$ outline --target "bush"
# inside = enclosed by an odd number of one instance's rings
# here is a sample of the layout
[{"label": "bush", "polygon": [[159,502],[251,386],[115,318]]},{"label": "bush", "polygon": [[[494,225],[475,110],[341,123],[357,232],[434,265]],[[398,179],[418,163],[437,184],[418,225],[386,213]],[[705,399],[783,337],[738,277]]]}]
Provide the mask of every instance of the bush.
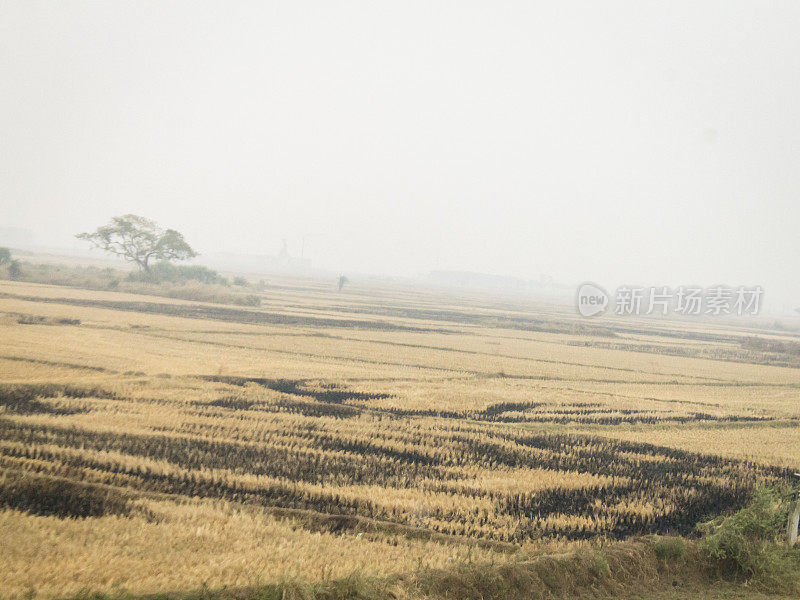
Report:
[{"label": "bush", "polygon": [[231,293],[230,289],[217,285],[212,285],[195,282],[172,283],[168,282],[162,283],[124,282],[119,286],[118,291],[139,294],[143,294],[195,301],[244,306],[260,306],[262,297],[253,294]]},{"label": "bush", "polygon": [[599,578],[605,578],[611,575],[608,559],[603,554],[598,552],[594,555],[592,564],[590,570],[592,574]]},{"label": "bush", "polygon": [[[23,281],[53,285],[61,285],[96,290],[110,290],[129,293],[162,296],[180,299],[244,306],[259,306],[262,298],[255,294],[246,294],[227,287],[227,280],[212,270],[201,266],[176,266],[165,263],[154,265],[150,274],[128,272],[107,268],[25,263],[25,271],[19,271],[14,277]],[[160,277],[166,277],[166,281],[155,281]],[[7,269],[11,272],[11,264]]]},{"label": "bush", "polygon": [[248,294],[241,296],[236,296],[236,303],[243,306],[251,306],[256,307],[261,305],[261,297],[255,294]]},{"label": "bush", "polygon": [[658,559],[665,560],[676,560],[684,555],[686,551],[685,541],[681,538],[676,537],[674,538],[663,538],[658,540],[654,546],[654,550]]},{"label": "bush", "polygon": [[762,488],[755,491],[749,504],[731,516],[719,518],[699,526],[704,535],[700,542],[700,548],[712,561],[722,576],[743,578],[754,581],[774,590],[798,589],[798,569],[800,565],[800,552],[787,548],[783,539],[789,510],[788,495],[784,497],[774,490]]},{"label": "bush", "polygon": [[8,266],[8,273],[9,279],[14,281],[19,280],[22,274],[21,265],[18,260],[12,260]]},{"label": "bush", "polygon": [[181,283],[189,281],[195,281],[207,284],[228,285],[227,280],[215,271],[206,267],[198,265],[176,265],[166,262],[161,262],[152,266],[149,271],[132,272],[127,278],[131,281],[154,283],[162,283],[166,282],[175,283]]},{"label": "bush", "polygon": [[126,273],[112,269],[89,266],[84,267],[48,264],[38,264],[25,262],[25,271],[21,275],[19,279],[30,282],[77,287],[100,290],[109,289],[111,282],[120,280]]},{"label": "bush", "polygon": [[233,284],[237,286],[243,286],[243,287],[248,285],[248,280],[243,277],[239,276],[235,276],[233,280]]}]

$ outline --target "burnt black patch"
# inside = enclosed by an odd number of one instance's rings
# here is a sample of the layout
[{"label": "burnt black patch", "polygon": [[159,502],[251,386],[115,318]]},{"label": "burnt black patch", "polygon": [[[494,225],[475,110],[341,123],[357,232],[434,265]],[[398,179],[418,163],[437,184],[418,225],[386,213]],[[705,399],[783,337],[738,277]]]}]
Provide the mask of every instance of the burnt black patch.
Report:
[{"label": "burnt black patch", "polygon": [[[374,502],[372,498],[346,498],[333,488],[343,485],[370,485],[402,489],[412,488],[485,499],[493,505],[492,513],[475,514],[434,507],[428,513],[438,533],[458,533],[515,542],[541,538],[586,539],[596,536],[615,538],[654,533],[691,534],[697,522],[744,506],[755,484],[777,485],[791,480],[791,470],[657,446],[582,435],[535,434],[522,431],[473,430],[421,432],[404,437],[405,446],[389,446],[386,439],[345,439],[333,432],[313,428],[281,438],[298,442],[276,446],[189,437],[90,431],[67,427],[20,423],[0,417],[0,438],[17,443],[0,446],[0,461],[37,460],[55,463],[66,476],[90,469],[135,490],[215,498],[338,515],[349,515],[413,525],[415,519]],[[480,485],[465,488],[460,467],[468,464],[484,468],[541,469],[557,473],[585,473],[604,476],[596,485],[578,488],[556,484],[553,488],[525,492],[480,489]],[[79,455],[66,449],[106,451],[166,461],[190,471],[224,470],[274,478],[273,482],[256,489],[236,482],[173,471],[165,473],[108,463],[89,453]],[[16,506],[27,501],[29,510],[56,510],[59,495],[37,485],[9,495]],[[83,487],[60,492],[75,499],[66,514],[83,515],[115,509],[114,498],[97,508],[91,493],[82,505]],[[565,513],[587,519],[587,525],[577,528],[548,521]],[[513,531],[485,529],[512,519],[519,524]],[[296,482],[319,484],[322,488],[311,492],[300,489]],[[644,515],[635,507],[644,504],[654,508]]]},{"label": "burnt black patch", "polygon": [[206,404],[200,403],[196,403],[196,404],[236,410],[248,410],[258,403],[246,399],[234,396],[227,396],[225,397],[221,397]]},{"label": "burnt black patch", "polygon": [[338,389],[329,386],[323,389],[315,389],[306,387],[306,380],[278,379],[251,377],[226,376],[212,375],[214,376],[200,376],[202,380],[239,386],[243,386],[250,382],[281,393],[304,397],[309,397],[321,403],[339,404],[347,400],[364,401],[389,398],[392,394],[363,392]]},{"label": "burnt black patch", "polygon": [[101,398],[116,398],[115,393],[96,387],[80,387],[68,385],[52,384],[0,384],[0,405],[10,412],[16,414],[28,415],[33,414],[44,414],[67,415],[86,411],[82,409],[58,407],[40,399],[61,396],[72,398],[96,397]]},{"label": "burnt black patch", "polygon": [[433,417],[504,423],[538,423],[600,425],[680,423],[700,423],[704,422],[727,423],[753,423],[775,421],[771,417],[747,415],[718,415],[702,412],[693,412],[685,414],[654,413],[646,410],[632,409],[601,408],[599,403],[579,403],[555,405],[544,402],[524,401],[520,402],[503,402],[492,404],[481,410],[454,410],[385,408],[379,410],[395,417]]},{"label": "burnt black patch", "polygon": [[233,410],[251,410],[272,413],[279,412],[296,414],[313,417],[352,418],[362,414],[359,409],[351,406],[325,402],[315,402],[293,399],[280,398],[275,402],[260,402],[236,396],[225,396],[207,403],[195,401],[194,406],[223,408]]},{"label": "burnt black patch", "polygon": [[308,402],[300,400],[283,399],[272,405],[282,412],[287,412],[313,417],[351,418],[361,415],[361,410],[356,407],[334,403],[324,402]]},{"label": "burnt black patch", "polygon": [[21,313],[10,313],[16,316],[18,324],[27,325],[80,325],[81,323],[80,319],[64,318],[53,318],[44,316]]},{"label": "burnt black patch", "polygon": [[52,478],[30,474],[18,474],[6,473],[0,480],[0,506],[42,516],[55,516],[61,518],[78,518],[97,517],[109,514],[129,515],[130,511],[127,498],[116,489],[104,488],[81,482]]}]

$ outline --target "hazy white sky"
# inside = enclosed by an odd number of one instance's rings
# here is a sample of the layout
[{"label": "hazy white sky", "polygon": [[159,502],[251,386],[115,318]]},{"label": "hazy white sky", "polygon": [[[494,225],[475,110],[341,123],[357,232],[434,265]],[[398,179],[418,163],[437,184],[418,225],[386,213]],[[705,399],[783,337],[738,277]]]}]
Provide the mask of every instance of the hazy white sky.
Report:
[{"label": "hazy white sky", "polygon": [[277,253],[283,237],[296,255],[305,236],[306,254],[318,267],[409,275],[436,268],[473,270],[536,278],[545,273],[559,280],[664,284],[763,284],[769,293],[800,297],[800,3],[755,1],[625,2],[408,2],[104,2],[0,0],[0,225],[34,229],[39,242],[69,247],[74,233],[96,227],[115,215],[133,211],[180,230],[200,252]]}]

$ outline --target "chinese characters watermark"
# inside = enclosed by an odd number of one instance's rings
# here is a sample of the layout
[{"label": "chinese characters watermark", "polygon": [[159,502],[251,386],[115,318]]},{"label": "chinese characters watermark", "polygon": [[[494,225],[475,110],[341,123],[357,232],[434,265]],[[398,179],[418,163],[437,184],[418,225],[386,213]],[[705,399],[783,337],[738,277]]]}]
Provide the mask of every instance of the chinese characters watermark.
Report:
[{"label": "chinese characters watermark", "polygon": [[707,315],[713,316],[730,315],[742,316],[759,314],[763,292],[762,286],[740,286],[736,287],[718,286],[707,288],[688,286],[682,286],[672,289],[666,287],[622,286],[616,289],[613,296],[596,284],[586,283],[578,287],[576,299],[578,313],[588,317],[600,315],[609,310],[614,314],[622,316],[631,315],[670,315],[694,316]]}]

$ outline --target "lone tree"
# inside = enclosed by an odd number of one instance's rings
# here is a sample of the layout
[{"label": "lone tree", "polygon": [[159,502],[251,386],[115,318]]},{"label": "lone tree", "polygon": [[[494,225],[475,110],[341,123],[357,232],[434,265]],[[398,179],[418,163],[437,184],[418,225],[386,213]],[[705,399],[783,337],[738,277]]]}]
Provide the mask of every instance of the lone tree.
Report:
[{"label": "lone tree", "polygon": [[136,263],[141,270],[150,272],[150,260],[161,261],[183,260],[197,256],[196,252],[191,248],[178,231],[171,229],[162,230],[154,221],[135,215],[129,214],[112,218],[111,223],[98,228],[95,232],[77,234],[77,238],[91,242],[94,246],[108,252],[122,257],[127,261]]}]

